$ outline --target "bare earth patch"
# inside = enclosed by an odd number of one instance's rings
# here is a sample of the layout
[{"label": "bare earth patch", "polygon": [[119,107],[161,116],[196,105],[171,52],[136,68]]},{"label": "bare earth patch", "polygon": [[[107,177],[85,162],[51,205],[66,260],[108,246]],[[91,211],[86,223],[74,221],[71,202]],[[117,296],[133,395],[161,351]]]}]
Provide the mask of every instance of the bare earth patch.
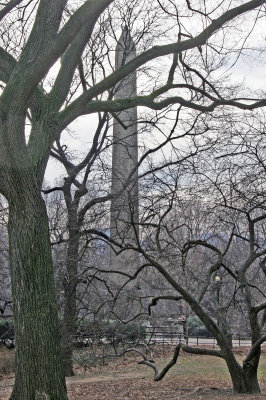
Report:
[{"label": "bare earth patch", "polygon": [[[213,357],[191,355],[182,353],[177,364],[163,380],[159,382],[153,382],[153,371],[145,366],[137,365],[138,357],[130,355],[122,359],[114,360],[106,365],[93,367],[86,370],[83,368],[76,368],[76,376],[67,378],[67,383],[69,400],[172,400],[194,400],[198,399],[209,400],[231,400],[253,400],[266,399],[266,360],[265,353],[262,357],[260,369],[260,382],[263,392],[259,395],[232,395],[231,383],[223,360],[217,359]],[[1,375],[0,386],[0,400],[8,400],[11,393],[14,380],[13,375]],[[163,354],[157,354],[158,365],[160,369],[166,362],[171,353],[167,352]]]}]

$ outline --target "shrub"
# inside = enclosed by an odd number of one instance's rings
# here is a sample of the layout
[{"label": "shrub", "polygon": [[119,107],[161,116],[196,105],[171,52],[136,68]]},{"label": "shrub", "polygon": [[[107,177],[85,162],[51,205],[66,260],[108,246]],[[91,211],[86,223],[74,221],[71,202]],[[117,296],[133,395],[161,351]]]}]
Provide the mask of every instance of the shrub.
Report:
[{"label": "shrub", "polygon": [[203,323],[199,318],[199,317],[195,315],[193,316],[189,316],[187,320],[188,325],[188,329],[189,335],[192,335],[206,337],[212,337],[212,334],[208,331]]},{"label": "shrub", "polygon": [[146,333],[145,327],[137,325],[138,324],[128,324],[124,325],[120,325],[117,327],[111,332],[112,336],[117,343],[122,342],[137,342],[137,341],[145,339]]},{"label": "shrub", "polygon": [[128,342],[136,342],[145,338],[146,334],[145,327],[137,324],[130,324],[122,325],[117,323],[119,322],[112,320],[104,320],[99,322],[92,322],[84,324],[80,324],[77,330],[78,334],[82,337],[86,337],[92,339],[92,340],[96,339],[101,340],[99,339],[105,338],[109,341],[113,343]]}]

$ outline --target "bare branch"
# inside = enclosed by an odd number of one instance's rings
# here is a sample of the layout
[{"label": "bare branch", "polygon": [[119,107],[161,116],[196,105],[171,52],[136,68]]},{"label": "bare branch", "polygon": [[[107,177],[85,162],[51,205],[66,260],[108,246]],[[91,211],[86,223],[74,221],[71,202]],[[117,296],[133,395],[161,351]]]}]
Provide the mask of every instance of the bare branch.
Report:
[{"label": "bare branch", "polygon": [[47,194],[48,194],[55,191],[63,191],[63,187],[54,187],[50,189],[46,189],[42,190],[42,193]]},{"label": "bare branch", "polygon": [[252,311],[255,311],[253,312],[258,313],[266,308],[266,302],[262,303],[259,305],[252,307]]},{"label": "bare branch", "polygon": [[184,345],[182,345],[182,351],[183,351],[187,353],[194,354],[207,355],[214,356],[222,358],[224,358],[224,357],[220,351],[214,349],[200,348],[196,348]]},{"label": "bare branch", "polygon": [[179,301],[183,299],[183,297],[182,296],[178,296],[164,295],[166,296],[161,296],[153,297],[148,306],[148,312],[150,316],[151,314],[151,307],[156,306],[159,300],[164,300]]},{"label": "bare branch", "polygon": [[146,365],[150,367],[154,370],[154,381],[159,381],[163,379],[163,378],[166,374],[176,363],[179,356],[181,346],[180,342],[175,348],[174,353],[172,358],[167,365],[163,368],[161,372],[159,372],[156,366],[151,362],[147,360],[143,360],[139,362],[139,364]]},{"label": "bare branch", "polygon": [[266,340],[266,335],[264,335],[256,341],[251,348],[248,353],[243,363],[243,365],[245,365],[251,361],[252,359],[256,354],[262,343],[264,343]]},{"label": "bare branch", "polygon": [[95,97],[111,88],[138,68],[149,61],[161,56],[167,55],[173,53],[180,53],[187,50],[204,45],[213,34],[227,22],[244,13],[261,6],[264,1],[260,0],[253,0],[227,11],[222,15],[216,19],[205,29],[198,35],[193,38],[179,42],[161,46],[156,46],[142,53],[131,61],[122,66],[103,80],[89,89],[64,110],[60,113],[59,124],[61,127],[65,127],[76,118],[81,115],[92,112],[103,111],[119,111],[139,105],[146,106],[155,109],[161,109],[171,104],[181,104],[187,107],[202,111],[213,111],[218,105],[229,105],[244,109],[251,109],[266,106],[266,100],[263,99],[251,104],[245,104],[232,100],[225,101],[218,99],[209,106],[198,105],[177,96],[155,103],[149,96],[138,97],[135,99],[117,100],[113,102],[104,102],[90,101]]},{"label": "bare branch", "polygon": [[14,8],[24,0],[10,0],[0,12],[0,21]]}]

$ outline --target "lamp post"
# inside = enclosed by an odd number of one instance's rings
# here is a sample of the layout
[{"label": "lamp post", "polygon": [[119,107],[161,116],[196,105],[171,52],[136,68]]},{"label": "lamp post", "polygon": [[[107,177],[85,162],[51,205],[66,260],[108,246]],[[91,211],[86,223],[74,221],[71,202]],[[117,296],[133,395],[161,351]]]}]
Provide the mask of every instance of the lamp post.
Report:
[{"label": "lamp post", "polygon": [[227,339],[229,345],[232,349],[232,335],[227,325],[226,318],[223,307],[220,307],[220,292],[222,284],[222,277],[219,272],[216,272],[214,279],[215,288],[217,297],[216,296],[217,304],[217,323],[220,328],[221,328]]},{"label": "lamp post", "polygon": [[222,279],[221,275],[217,272],[214,278],[215,282],[215,286],[217,295],[217,302],[219,306],[220,296],[220,290],[222,283]]},{"label": "lamp post", "polygon": [[220,290],[222,282],[222,278],[219,272],[217,272],[214,277],[215,288],[214,286],[214,288],[216,292],[217,310],[217,323],[219,327],[220,325],[220,312],[219,308],[220,296]]}]

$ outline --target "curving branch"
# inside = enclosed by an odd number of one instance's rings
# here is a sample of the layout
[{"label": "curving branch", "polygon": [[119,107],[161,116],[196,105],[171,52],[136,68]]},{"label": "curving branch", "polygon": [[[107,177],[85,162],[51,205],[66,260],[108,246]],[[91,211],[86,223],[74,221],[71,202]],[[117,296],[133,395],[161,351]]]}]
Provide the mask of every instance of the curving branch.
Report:
[{"label": "curving branch", "polygon": [[[131,352],[135,352],[139,354],[143,359],[145,361],[147,361],[151,363],[154,363],[153,357],[152,353],[150,349],[145,343],[140,343],[145,347],[146,353],[147,354],[148,352],[150,356],[148,361],[147,356],[140,350],[136,348],[131,348],[127,349],[120,353],[115,356],[120,357],[126,354],[127,353]],[[140,362],[139,363],[140,365]]]},{"label": "curving branch", "polygon": [[11,0],[4,6],[0,12],[0,21],[13,9],[24,0]]},{"label": "curving branch", "polygon": [[212,245],[205,241],[201,240],[190,240],[185,243],[183,247],[183,252],[187,252],[189,249],[198,245],[208,248],[215,252],[220,256],[222,256],[222,254],[220,250],[215,246]]},{"label": "curving branch", "polygon": [[261,345],[263,343],[266,341],[266,334],[265,334],[255,342],[249,351],[244,361],[243,360],[243,365],[245,365],[251,361],[254,356],[255,356]]},{"label": "curving branch", "polygon": [[253,310],[256,314],[265,309],[266,309],[266,302],[262,303],[259,305],[252,307],[252,312]]},{"label": "curving branch", "polygon": [[152,97],[138,97],[134,99],[118,100],[114,102],[96,102],[90,103],[92,99],[115,86],[120,81],[149,61],[162,56],[180,53],[190,49],[205,45],[210,37],[225,24],[240,15],[261,6],[266,1],[258,0],[253,0],[227,11],[219,17],[211,22],[208,27],[195,37],[182,41],[160,46],[155,46],[139,55],[129,62],[119,68],[99,83],[90,88],[69,105],[69,106],[60,113],[58,122],[60,126],[65,127],[76,118],[87,113],[102,111],[119,111],[139,105],[146,106],[155,109],[161,109],[171,104],[177,103],[202,111],[212,111],[219,105],[230,105],[238,107],[242,109],[252,109],[266,105],[266,99],[259,100],[252,105],[236,102],[238,101],[225,101],[219,98],[214,101],[208,106],[198,105],[194,103],[187,101],[181,97],[173,97],[156,103]]},{"label": "curving branch", "polygon": [[192,354],[204,355],[215,356],[220,358],[224,358],[223,354],[219,351],[214,349],[200,348],[196,348],[185,345],[182,345],[182,351]]},{"label": "curving branch", "polygon": [[166,296],[161,296],[153,297],[148,306],[148,314],[151,315],[151,307],[156,306],[159,300],[164,300],[179,301],[183,299],[183,297],[182,296],[178,296],[164,295]]},{"label": "curving branch", "polygon": [[176,363],[179,356],[181,346],[180,342],[175,348],[174,353],[172,358],[167,365],[163,368],[161,372],[159,372],[156,366],[151,361],[145,360],[140,361],[138,364],[150,366],[154,371],[154,381],[159,381],[163,379],[163,378],[166,374]]},{"label": "curving branch", "polygon": [[63,191],[63,187],[61,187],[57,186],[59,187],[55,187],[48,189],[44,189],[43,188],[42,193],[47,194],[51,193],[55,191]]},{"label": "curving branch", "polygon": [[[76,100],[71,103],[67,108],[60,112],[57,122],[59,126],[63,129],[79,116],[103,111],[116,112],[121,111],[138,106],[146,107],[155,110],[161,110],[172,105],[177,104],[201,112],[211,112],[220,106],[229,106],[238,108],[244,110],[252,110],[266,106],[266,99],[246,99],[246,103],[233,99],[218,99],[216,98],[207,105],[202,104],[187,100],[180,96],[173,96],[160,101],[155,101],[153,94],[145,96],[138,96],[126,99],[100,101],[91,99],[110,88],[108,86],[98,91],[97,86],[101,84],[97,84],[91,89],[91,97],[85,102],[81,99],[82,95]],[[109,79],[110,78],[106,78],[102,83],[102,87]],[[113,81],[111,86],[117,83],[118,79]],[[205,97],[210,98],[210,96],[205,91]]]},{"label": "curving branch", "polygon": [[211,278],[214,272],[218,270],[221,267],[224,254],[217,247],[212,245],[205,241],[201,240],[191,240],[187,242],[184,245],[182,250],[183,254],[186,254],[190,249],[199,245],[207,248],[213,251],[218,254],[218,260],[208,268],[204,281],[198,296],[198,301],[201,302],[210,284]]}]

